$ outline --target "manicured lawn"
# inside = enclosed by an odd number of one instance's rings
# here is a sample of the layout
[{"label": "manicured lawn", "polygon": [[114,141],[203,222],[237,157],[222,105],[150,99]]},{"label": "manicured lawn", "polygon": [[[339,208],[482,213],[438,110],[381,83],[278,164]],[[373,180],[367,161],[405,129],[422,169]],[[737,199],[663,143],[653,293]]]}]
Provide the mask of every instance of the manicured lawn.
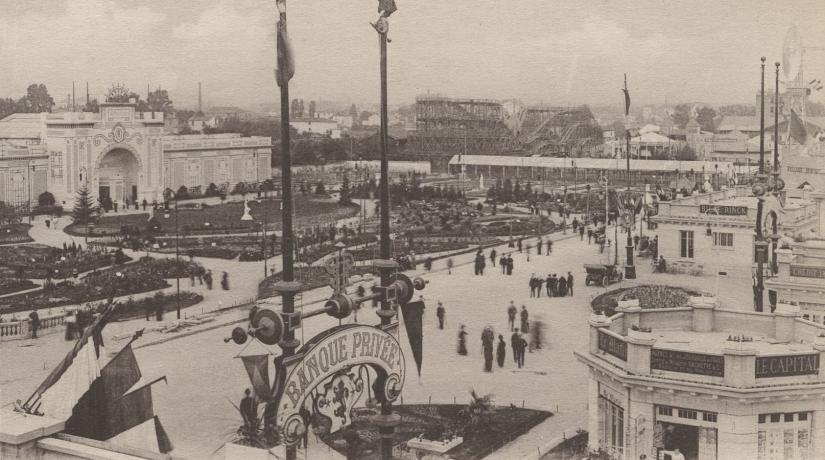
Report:
[{"label": "manicured lawn", "polygon": [[[549,412],[511,407],[498,407],[482,422],[469,427],[469,419],[463,411],[466,407],[461,405],[405,405],[393,407],[393,411],[402,416],[401,425],[394,431],[393,442],[395,446],[403,445],[409,440],[419,435],[451,432],[463,436],[463,443],[447,452],[448,457],[457,460],[473,460],[485,457],[553,415]],[[380,437],[376,426],[368,421],[366,409],[356,418],[353,424],[362,441],[357,449],[355,458],[366,460],[380,460]],[[333,434],[322,435],[321,439],[331,447],[346,456],[347,446],[343,438],[344,429]]]},{"label": "manicured lawn", "polygon": [[19,279],[3,276],[5,277],[0,277],[0,295],[3,295],[34,288],[39,286],[27,279]]},{"label": "manicured lawn", "polygon": [[[281,200],[269,199],[260,203],[256,201],[249,201],[250,213],[254,220],[248,221],[240,220],[244,213],[244,202],[230,202],[212,206],[206,205],[197,208],[182,202],[177,212],[178,227],[181,235],[241,233],[259,230],[265,214],[268,229],[281,229]],[[333,200],[322,200],[307,196],[297,196],[294,202],[295,215],[294,226],[299,227],[321,225],[331,223],[338,219],[352,216],[360,212],[357,205],[342,206]],[[104,214],[90,231],[90,236],[109,236],[119,234],[122,226],[128,226],[143,229],[147,228],[150,210],[145,214],[120,215],[112,213]],[[162,208],[154,212],[153,217],[158,226],[158,234],[175,235],[175,213],[174,203],[167,219]],[[81,225],[70,225],[67,229],[68,234],[85,235],[86,227]]]},{"label": "manicured lawn", "polygon": [[117,263],[124,263],[132,259],[120,252],[107,252],[69,247],[65,250],[41,244],[23,244],[19,245],[0,246],[0,276],[33,279],[61,279],[70,277],[77,273],[81,273]]},{"label": "manicured lawn", "polygon": [[28,234],[31,225],[20,223],[18,224],[7,225],[0,227],[0,245],[26,243],[34,240]]},{"label": "manicured lawn", "polygon": [[0,313],[57,307],[97,301],[104,299],[157,290],[169,286],[164,276],[169,274],[162,271],[156,263],[142,261],[91,273],[79,280],[69,280],[47,285],[42,289],[33,292],[0,298]]}]

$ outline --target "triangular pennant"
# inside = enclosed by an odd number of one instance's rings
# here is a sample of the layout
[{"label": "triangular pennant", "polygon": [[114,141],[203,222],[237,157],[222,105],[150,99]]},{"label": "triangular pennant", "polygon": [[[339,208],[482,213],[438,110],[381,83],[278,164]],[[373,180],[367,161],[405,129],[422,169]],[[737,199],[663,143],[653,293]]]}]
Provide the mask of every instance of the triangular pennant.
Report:
[{"label": "triangular pennant", "polygon": [[262,400],[266,400],[271,396],[272,392],[270,387],[268,369],[269,354],[263,355],[246,355],[240,357],[243,362],[249,376],[253,388],[257,397]]},{"label": "triangular pennant", "polygon": [[423,301],[416,301],[401,305],[402,315],[403,313],[405,327],[410,344],[414,359],[416,363],[419,376],[420,378],[423,356],[423,316],[425,305]]}]

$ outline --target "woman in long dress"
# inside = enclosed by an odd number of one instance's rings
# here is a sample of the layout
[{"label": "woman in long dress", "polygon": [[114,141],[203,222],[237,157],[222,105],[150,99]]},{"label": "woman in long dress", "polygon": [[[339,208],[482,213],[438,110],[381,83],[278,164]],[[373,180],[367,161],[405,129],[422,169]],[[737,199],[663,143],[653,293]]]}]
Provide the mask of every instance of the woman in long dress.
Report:
[{"label": "woman in long dress", "polygon": [[458,335],[458,354],[463,356],[467,356],[466,337],[467,333],[466,332],[463,323],[460,327]]},{"label": "woman in long dress", "polygon": [[497,347],[497,362],[499,367],[502,368],[504,364],[506,351],[506,347],[503,336],[499,335],[499,341]]}]

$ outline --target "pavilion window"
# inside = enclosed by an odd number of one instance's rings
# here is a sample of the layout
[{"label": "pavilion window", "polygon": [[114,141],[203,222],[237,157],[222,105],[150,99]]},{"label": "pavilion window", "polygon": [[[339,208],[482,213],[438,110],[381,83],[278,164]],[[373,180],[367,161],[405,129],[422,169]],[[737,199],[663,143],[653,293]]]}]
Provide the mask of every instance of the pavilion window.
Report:
[{"label": "pavilion window", "polygon": [[680,257],[685,258],[694,258],[694,231],[680,231]]}]

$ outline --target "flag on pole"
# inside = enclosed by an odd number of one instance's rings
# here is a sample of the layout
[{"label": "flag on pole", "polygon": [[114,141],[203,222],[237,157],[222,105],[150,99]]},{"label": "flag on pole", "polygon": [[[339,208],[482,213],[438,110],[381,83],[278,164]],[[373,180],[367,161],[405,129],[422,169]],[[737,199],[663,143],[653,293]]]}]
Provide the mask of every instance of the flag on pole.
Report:
[{"label": "flag on pole", "polygon": [[622,90],[624,94],[625,100],[625,115],[628,116],[629,114],[629,110],[631,102],[630,99],[629,91],[627,87],[627,82],[626,75],[625,73],[624,80],[624,87]]},{"label": "flag on pole", "polygon": [[396,5],[395,0],[379,0],[378,13],[379,11],[380,16],[384,17],[388,17],[398,9]]},{"label": "flag on pole", "polygon": [[425,307],[424,301],[416,301],[405,304],[402,304],[401,306],[405,327],[413,355],[417,368],[419,376],[421,375],[421,369],[423,358],[423,314]]},{"label": "flag on pole", "polygon": [[805,145],[807,138],[807,133],[805,125],[803,122],[792,108],[789,130],[790,130],[790,135],[794,140],[800,144]]},{"label": "flag on pole", "polygon": [[279,87],[284,87],[294,75],[295,71],[295,66],[293,50],[287,34],[287,30],[285,6],[285,0],[278,0],[277,4],[280,14],[280,19],[277,24],[277,60],[276,79]]},{"label": "flag on pole", "polygon": [[87,391],[95,380],[100,376],[100,348],[103,343],[100,333],[114,311],[114,307],[110,304],[104,312],[84,332],[64,358],[51,372],[35,391],[24,406],[32,412],[44,414],[51,417],[65,420],[71,416],[73,407]]}]

